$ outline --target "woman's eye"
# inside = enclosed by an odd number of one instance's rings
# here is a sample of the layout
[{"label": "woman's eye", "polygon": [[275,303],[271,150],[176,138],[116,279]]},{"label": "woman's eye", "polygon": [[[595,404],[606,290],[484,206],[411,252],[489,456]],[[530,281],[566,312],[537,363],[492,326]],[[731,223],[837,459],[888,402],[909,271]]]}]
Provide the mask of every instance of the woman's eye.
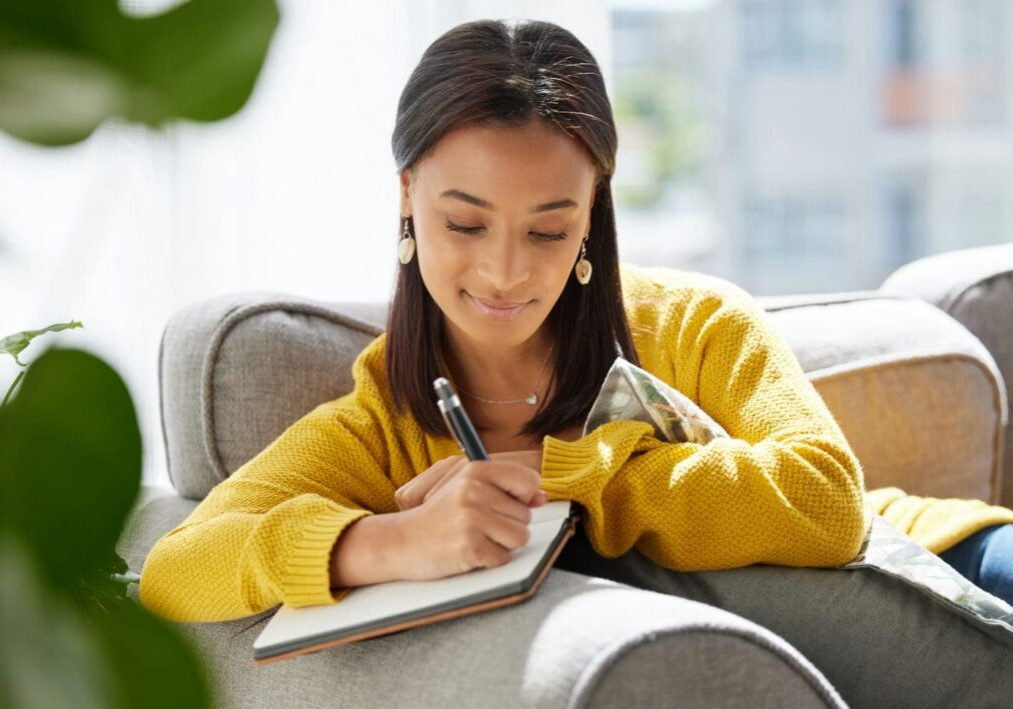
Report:
[{"label": "woman's eye", "polygon": [[535,236],[542,240],[547,241],[557,241],[565,239],[567,235],[566,231],[562,232],[551,234],[532,232]]},{"label": "woman's eye", "polygon": [[445,225],[448,230],[460,232],[468,234],[472,234],[476,233],[482,229],[482,227],[463,227],[446,220]]},{"label": "woman's eye", "polygon": [[[445,220],[445,227],[450,231],[454,231],[469,234],[476,234],[485,227],[465,227],[455,224],[449,220]],[[551,234],[536,232],[530,232],[539,239],[545,241],[558,241],[566,238],[567,234],[565,231]]]}]

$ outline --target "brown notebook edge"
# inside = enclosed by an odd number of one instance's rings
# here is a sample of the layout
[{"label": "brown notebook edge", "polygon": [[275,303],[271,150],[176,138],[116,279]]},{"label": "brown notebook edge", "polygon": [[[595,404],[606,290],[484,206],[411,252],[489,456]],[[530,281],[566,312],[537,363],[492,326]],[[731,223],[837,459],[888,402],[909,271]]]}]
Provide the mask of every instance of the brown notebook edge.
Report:
[{"label": "brown notebook edge", "polygon": [[300,655],[315,653],[325,649],[366,639],[394,633],[410,628],[434,623],[449,619],[473,614],[526,601],[536,593],[552,568],[562,550],[575,533],[576,522],[581,518],[579,511],[570,515],[564,533],[541,572],[527,591],[477,604],[411,620],[307,646],[269,657],[252,659],[255,665],[263,665]]}]

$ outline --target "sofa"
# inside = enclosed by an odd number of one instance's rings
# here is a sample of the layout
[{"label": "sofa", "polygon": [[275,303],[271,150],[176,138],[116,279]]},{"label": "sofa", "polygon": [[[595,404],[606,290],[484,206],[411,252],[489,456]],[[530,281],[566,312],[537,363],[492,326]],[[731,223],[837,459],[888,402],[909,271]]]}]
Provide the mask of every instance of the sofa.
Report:
[{"label": "sofa", "polygon": [[[613,560],[596,555],[579,528],[536,595],[522,603],[261,666],[253,665],[252,644],[273,611],[223,623],[178,623],[207,662],[219,706],[672,707],[1011,706],[1013,698],[1013,633],[988,632],[914,587],[870,569],[807,569],[759,565],[718,571],[678,573],[654,565],[635,550]],[[1013,506],[1013,447],[1005,382],[1013,378],[1013,253],[1013,243],[941,254],[904,265],[875,290],[757,298],[838,421],[863,465],[868,489],[895,485],[910,493],[940,497],[972,497]],[[209,491],[317,404],[349,392],[353,357],[384,328],[386,303],[323,303],[283,293],[253,292],[218,297],[184,307],[164,328],[158,363],[162,428],[172,489],[144,487],[118,546],[133,571],[143,572],[145,556],[157,539],[180,523]]]}]

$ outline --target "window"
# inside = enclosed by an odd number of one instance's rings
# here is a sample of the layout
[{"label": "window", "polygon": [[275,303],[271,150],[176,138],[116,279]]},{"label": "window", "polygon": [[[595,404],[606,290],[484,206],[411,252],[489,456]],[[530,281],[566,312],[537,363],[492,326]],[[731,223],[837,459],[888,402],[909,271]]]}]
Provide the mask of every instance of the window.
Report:
[{"label": "window", "polygon": [[740,30],[742,37],[742,67],[748,71],[790,69],[834,69],[841,65],[843,58],[843,17],[839,0],[748,0],[740,5]]},{"label": "window", "polygon": [[748,261],[756,263],[773,264],[794,261],[829,261],[843,257],[845,209],[837,199],[826,197],[801,197],[763,198],[751,197],[746,200],[743,224]]}]

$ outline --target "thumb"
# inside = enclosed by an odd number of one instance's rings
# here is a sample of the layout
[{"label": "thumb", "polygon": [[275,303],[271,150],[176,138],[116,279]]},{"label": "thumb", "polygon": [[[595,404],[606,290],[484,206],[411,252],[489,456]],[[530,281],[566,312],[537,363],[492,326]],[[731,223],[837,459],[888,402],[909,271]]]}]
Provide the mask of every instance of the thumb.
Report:
[{"label": "thumb", "polygon": [[530,505],[534,507],[538,507],[543,505],[548,502],[548,497],[545,492],[540,490],[536,493],[531,502]]}]

